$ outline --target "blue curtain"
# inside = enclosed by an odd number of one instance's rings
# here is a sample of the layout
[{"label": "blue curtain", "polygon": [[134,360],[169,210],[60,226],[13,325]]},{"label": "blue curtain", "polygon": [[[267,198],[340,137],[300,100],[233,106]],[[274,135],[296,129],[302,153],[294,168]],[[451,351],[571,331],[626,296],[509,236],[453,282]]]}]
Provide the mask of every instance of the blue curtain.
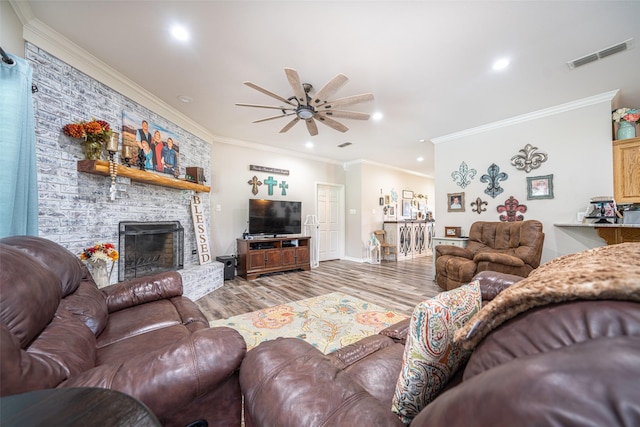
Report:
[{"label": "blue curtain", "polygon": [[23,59],[10,54],[6,54],[14,61],[11,65],[0,59],[0,151],[2,158],[0,169],[0,237],[15,235],[38,235],[38,205],[35,132],[33,106],[31,87],[32,81],[32,70],[29,64]]}]

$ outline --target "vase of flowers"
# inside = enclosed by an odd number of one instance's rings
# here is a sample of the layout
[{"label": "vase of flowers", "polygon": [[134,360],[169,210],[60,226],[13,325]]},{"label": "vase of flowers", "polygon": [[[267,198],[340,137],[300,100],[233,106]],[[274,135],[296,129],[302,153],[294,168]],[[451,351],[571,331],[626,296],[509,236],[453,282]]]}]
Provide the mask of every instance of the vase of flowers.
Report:
[{"label": "vase of flowers", "polygon": [[618,123],[619,126],[616,135],[616,139],[620,140],[625,139],[634,138],[636,135],[636,124],[640,122],[640,111],[637,109],[622,108],[615,110],[612,114],[612,118],[614,122]]},{"label": "vase of flowers", "polygon": [[93,160],[98,160],[100,158],[104,144],[108,141],[112,133],[110,126],[106,121],[93,119],[90,121],[82,121],[68,124],[63,127],[64,134],[73,138],[82,139],[82,149],[86,159]]},{"label": "vase of flowers", "polygon": [[[109,285],[111,274],[115,265],[115,261],[119,259],[119,254],[114,245],[109,243],[96,243],[96,244],[83,250],[79,257],[83,261],[90,267],[91,274],[98,288],[101,288]],[[112,262],[110,271],[107,274],[107,264],[108,260]]]}]

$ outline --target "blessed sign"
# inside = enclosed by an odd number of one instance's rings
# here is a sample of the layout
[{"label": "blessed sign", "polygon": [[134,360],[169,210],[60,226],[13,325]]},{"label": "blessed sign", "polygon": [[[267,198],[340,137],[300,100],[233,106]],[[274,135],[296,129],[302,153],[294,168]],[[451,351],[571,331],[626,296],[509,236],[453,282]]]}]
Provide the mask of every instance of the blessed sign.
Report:
[{"label": "blessed sign", "polygon": [[200,265],[206,264],[212,261],[208,239],[208,234],[204,214],[204,209],[200,198],[195,194],[192,199],[191,206],[192,219],[193,221],[196,237],[197,252]]}]

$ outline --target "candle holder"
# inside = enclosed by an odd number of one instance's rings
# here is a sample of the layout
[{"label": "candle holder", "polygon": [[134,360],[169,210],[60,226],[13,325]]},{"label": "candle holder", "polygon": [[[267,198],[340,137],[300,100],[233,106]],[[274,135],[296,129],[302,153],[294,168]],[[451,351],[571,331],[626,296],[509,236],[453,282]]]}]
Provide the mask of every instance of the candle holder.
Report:
[{"label": "candle holder", "polygon": [[131,161],[133,157],[133,147],[129,145],[124,145],[123,143],[121,155],[121,160],[127,167],[131,167]]}]

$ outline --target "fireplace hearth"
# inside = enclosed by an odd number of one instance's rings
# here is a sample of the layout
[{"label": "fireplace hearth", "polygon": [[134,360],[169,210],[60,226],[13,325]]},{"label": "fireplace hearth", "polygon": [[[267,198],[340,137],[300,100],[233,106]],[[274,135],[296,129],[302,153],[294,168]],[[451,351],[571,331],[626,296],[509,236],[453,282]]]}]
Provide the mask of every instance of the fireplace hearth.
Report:
[{"label": "fireplace hearth", "polygon": [[120,257],[118,261],[118,280],[122,281],[167,271],[183,269],[184,265],[184,230],[179,221],[171,221],[167,222],[119,222],[119,247]]}]

